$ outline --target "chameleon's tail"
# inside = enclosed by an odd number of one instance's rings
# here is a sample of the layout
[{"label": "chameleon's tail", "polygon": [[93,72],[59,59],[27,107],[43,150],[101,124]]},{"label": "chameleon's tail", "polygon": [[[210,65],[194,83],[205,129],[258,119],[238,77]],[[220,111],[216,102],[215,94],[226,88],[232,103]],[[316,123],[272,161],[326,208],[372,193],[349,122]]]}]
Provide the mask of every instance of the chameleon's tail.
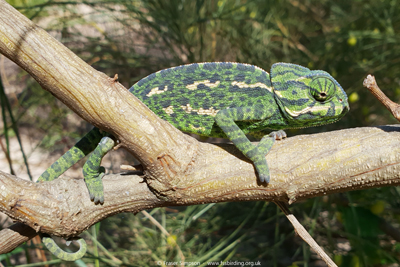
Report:
[{"label": "chameleon's tail", "polygon": [[73,165],[88,154],[95,149],[98,144],[103,136],[107,135],[107,133],[100,133],[100,130],[98,128],[94,128],[89,132],[69,150],[55,162],[38,178],[37,182],[46,181],[51,181],[57,178],[61,175]]},{"label": "chameleon's tail", "polygon": [[84,239],[80,238],[77,240],[80,246],[79,250],[76,252],[72,253],[66,252],[59,247],[52,238],[46,235],[47,236],[43,236],[42,241],[49,251],[51,252],[57,257],[63,260],[68,261],[75,261],[83,257],[86,252],[87,248],[87,245]]}]

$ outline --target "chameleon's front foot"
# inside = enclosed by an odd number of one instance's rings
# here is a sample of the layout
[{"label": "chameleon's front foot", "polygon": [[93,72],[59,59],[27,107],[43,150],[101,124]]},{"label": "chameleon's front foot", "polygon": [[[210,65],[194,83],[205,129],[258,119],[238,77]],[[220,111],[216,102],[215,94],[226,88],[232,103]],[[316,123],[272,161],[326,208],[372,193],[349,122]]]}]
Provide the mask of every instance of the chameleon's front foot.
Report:
[{"label": "chameleon's front foot", "polygon": [[263,137],[257,146],[257,149],[260,154],[256,157],[253,160],[260,182],[264,182],[269,183],[270,179],[270,175],[268,165],[266,160],[265,157],[270,151],[275,141],[276,140],[280,140],[287,137],[286,133],[282,130],[278,130],[280,131],[275,131],[270,133],[270,134]]},{"label": "chameleon's front foot", "polygon": [[[263,161],[254,162],[255,167],[258,175],[258,177],[261,183],[265,183],[263,182],[269,183],[270,181],[270,177],[269,168],[267,164],[266,159],[263,163]],[[266,157],[264,156],[263,156],[264,158]]]}]

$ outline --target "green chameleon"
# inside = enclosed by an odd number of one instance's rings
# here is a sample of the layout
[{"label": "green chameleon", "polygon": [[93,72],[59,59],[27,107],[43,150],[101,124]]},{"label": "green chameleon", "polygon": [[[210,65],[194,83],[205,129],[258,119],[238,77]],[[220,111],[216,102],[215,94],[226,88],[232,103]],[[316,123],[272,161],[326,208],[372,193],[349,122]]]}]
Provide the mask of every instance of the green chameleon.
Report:
[{"label": "green chameleon", "polygon": [[[270,74],[258,67],[247,64],[224,62],[198,63],[165,69],[145,77],[130,88],[130,92],[137,97],[162,119],[166,120],[182,131],[208,137],[219,137],[228,138],[254,164],[260,183],[269,183],[270,177],[266,157],[276,139],[287,137],[281,129],[302,128],[332,123],[340,119],[349,109],[346,93],[335,79],[325,71],[317,70],[312,71],[307,68],[295,64],[279,63],[272,65]],[[114,142],[108,135],[94,128],[40,176],[39,181],[47,181],[55,179],[86,155],[93,151],[83,168],[84,176],[91,200],[97,204],[104,202],[102,179],[105,170],[100,165],[102,157],[114,147]],[[57,256],[65,260],[76,260],[83,255],[81,250],[73,254],[65,254],[50,237],[42,241]],[[251,143],[246,135],[261,139],[258,144]],[[265,129],[278,130],[267,134]]]}]

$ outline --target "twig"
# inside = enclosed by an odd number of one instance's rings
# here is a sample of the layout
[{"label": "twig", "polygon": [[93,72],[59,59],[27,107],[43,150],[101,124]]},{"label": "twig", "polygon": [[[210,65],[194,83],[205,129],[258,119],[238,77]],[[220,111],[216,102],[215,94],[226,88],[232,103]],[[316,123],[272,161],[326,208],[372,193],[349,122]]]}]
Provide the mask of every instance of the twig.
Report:
[{"label": "twig", "polygon": [[300,223],[296,218],[289,210],[285,202],[277,201],[273,202],[283,211],[286,216],[293,226],[297,234],[307,243],[308,243],[312,250],[318,254],[323,261],[330,267],[338,267],[317,243],[308,232]]},{"label": "twig", "polygon": [[[168,237],[170,236],[170,235],[166,229],[153,217],[147,212],[144,210],[142,210],[141,213],[153,223],[156,227],[160,229],[162,233]],[[185,260],[185,256],[184,256],[182,251],[181,251],[180,247],[175,240],[175,239],[172,238],[171,241],[174,242],[177,248],[179,256],[181,259],[181,266],[184,267]]]},{"label": "twig", "polygon": [[378,86],[377,84],[374,76],[369,74],[364,80],[363,82],[363,86],[369,89],[372,94],[389,110],[398,121],[400,121],[400,105],[390,100],[381,90]]}]

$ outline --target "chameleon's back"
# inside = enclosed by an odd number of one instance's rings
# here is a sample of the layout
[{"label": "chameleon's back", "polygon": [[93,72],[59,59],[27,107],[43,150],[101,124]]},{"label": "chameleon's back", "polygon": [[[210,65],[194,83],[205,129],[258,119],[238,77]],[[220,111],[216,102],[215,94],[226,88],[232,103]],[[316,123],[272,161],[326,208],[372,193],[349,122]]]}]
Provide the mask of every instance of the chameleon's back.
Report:
[{"label": "chameleon's back", "polygon": [[[280,113],[274,98],[269,74],[260,68],[247,64],[223,62],[204,63],[185,65],[159,71],[143,78],[129,90],[160,117],[168,121],[182,131],[205,136],[226,137],[215,123],[214,118],[218,111],[230,107],[261,106],[271,108],[277,117],[282,120]],[[241,130],[245,133],[254,132],[254,122],[239,122]]]}]

